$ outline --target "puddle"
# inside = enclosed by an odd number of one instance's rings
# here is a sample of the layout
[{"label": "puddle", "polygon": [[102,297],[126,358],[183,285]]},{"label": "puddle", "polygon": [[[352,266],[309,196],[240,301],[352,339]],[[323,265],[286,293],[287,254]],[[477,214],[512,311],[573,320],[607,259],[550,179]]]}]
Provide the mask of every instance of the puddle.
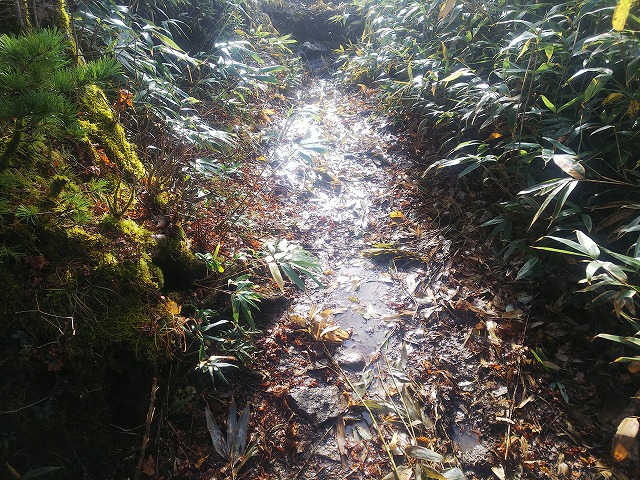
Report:
[{"label": "puddle", "polygon": [[454,423],[452,426],[452,439],[457,445],[459,449],[463,452],[469,452],[481,446],[480,440],[480,436],[476,433],[462,427]]},{"label": "puddle", "polygon": [[341,348],[357,352],[367,356],[389,339],[398,322],[398,309],[411,306],[411,298],[398,284],[403,282],[393,278],[384,268],[361,256],[361,251],[368,246],[367,239],[373,225],[388,220],[394,207],[384,188],[388,176],[387,167],[403,160],[390,157],[385,151],[385,134],[372,123],[371,118],[349,112],[344,108],[350,101],[328,81],[317,80],[309,90],[300,92],[297,99],[300,106],[281,126],[282,135],[270,153],[276,183],[285,186],[292,196],[302,200],[305,206],[295,227],[312,238],[309,248],[320,258],[327,273],[325,290],[313,290],[306,297],[301,296],[292,307],[295,312],[303,316],[314,304],[341,311],[334,318],[341,327],[353,333]]}]

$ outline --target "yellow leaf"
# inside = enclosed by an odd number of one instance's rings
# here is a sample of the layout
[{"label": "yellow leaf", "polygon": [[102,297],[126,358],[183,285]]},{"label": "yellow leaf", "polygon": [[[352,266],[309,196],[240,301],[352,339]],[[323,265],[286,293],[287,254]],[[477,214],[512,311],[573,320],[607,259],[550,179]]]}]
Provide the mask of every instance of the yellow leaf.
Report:
[{"label": "yellow leaf", "polygon": [[606,104],[611,103],[616,102],[620,100],[625,96],[621,93],[619,92],[615,92],[610,94],[603,100],[602,105],[603,106],[608,105]]},{"label": "yellow leaf", "polygon": [[447,480],[447,477],[446,477],[439,472],[433,468],[426,465],[420,465],[422,472],[426,477],[438,480]]},{"label": "yellow leaf", "polygon": [[6,465],[9,472],[13,479],[20,479],[21,477],[20,473],[15,469],[7,462]]},{"label": "yellow leaf", "polygon": [[632,118],[637,117],[640,112],[640,102],[636,100],[632,100],[629,105],[628,109],[626,113],[628,117]]},{"label": "yellow leaf", "polygon": [[640,430],[640,425],[637,417],[626,417],[619,425],[612,446],[612,455],[615,460],[620,462],[627,458],[631,449],[633,449],[637,442],[636,438]]},{"label": "yellow leaf", "polygon": [[174,301],[169,299],[166,303],[165,307],[168,313],[170,313],[174,315],[176,315],[180,314],[181,310],[181,305],[179,305]]},{"label": "yellow leaf", "polygon": [[617,31],[622,31],[625,26],[627,18],[628,17],[633,0],[619,0],[613,14],[612,23],[613,29]]},{"label": "yellow leaf", "polygon": [[391,451],[392,450],[397,447],[398,441],[398,433],[396,430],[393,435],[391,440],[388,445],[388,447]]},{"label": "yellow leaf", "polygon": [[151,477],[155,476],[156,472],[155,465],[155,460],[154,458],[151,454],[144,462],[142,468],[142,472],[146,475],[150,477]]},{"label": "yellow leaf", "polygon": [[446,0],[442,5],[438,16],[438,20],[442,20],[443,19],[448,15],[455,5],[455,0]]},{"label": "yellow leaf", "polygon": [[501,133],[497,132],[494,132],[488,136],[487,139],[488,140],[492,140],[500,138],[503,136]]},{"label": "yellow leaf", "polygon": [[289,319],[295,326],[303,328],[307,327],[307,321],[302,317],[298,315],[293,314],[289,314]]},{"label": "yellow leaf", "polygon": [[264,123],[269,123],[272,121],[271,120],[270,116],[276,113],[274,110],[270,109],[264,109],[259,112],[258,117],[259,121],[263,122]]},{"label": "yellow leaf", "polygon": [[336,325],[325,328],[321,333],[319,337],[322,341],[336,344],[340,344],[350,338],[351,332],[343,329]]},{"label": "yellow leaf", "polygon": [[391,212],[389,216],[393,219],[401,219],[403,218],[403,214],[401,211],[397,210],[392,212]]}]

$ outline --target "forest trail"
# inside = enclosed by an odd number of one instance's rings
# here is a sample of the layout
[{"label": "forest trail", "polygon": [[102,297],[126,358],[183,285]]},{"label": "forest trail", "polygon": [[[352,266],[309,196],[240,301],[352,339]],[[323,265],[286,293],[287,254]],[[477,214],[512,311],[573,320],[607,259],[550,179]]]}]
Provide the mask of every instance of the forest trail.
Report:
[{"label": "forest trail", "polygon": [[610,477],[608,449],[599,430],[574,404],[594,394],[587,387],[573,386],[556,371],[533,363],[523,340],[532,323],[530,312],[536,296],[507,281],[497,267],[488,267],[480,232],[464,226],[472,207],[481,208],[480,201],[442,181],[428,185],[420,179],[420,163],[406,151],[411,139],[393,131],[387,118],[374,114],[365,105],[366,92],[344,92],[327,80],[313,80],[297,92],[293,108],[280,124],[274,121],[274,140],[266,156],[271,167],[272,191],[279,204],[278,213],[264,220],[263,230],[284,224],[288,243],[302,245],[320,258],[324,274],[317,277],[324,289],[307,279],[307,289],[260,339],[257,363],[264,379],[253,395],[258,443],[269,456],[259,463],[260,478],[305,479],[393,478],[393,469],[400,478],[484,479],[489,478],[598,478],[603,472]]}]

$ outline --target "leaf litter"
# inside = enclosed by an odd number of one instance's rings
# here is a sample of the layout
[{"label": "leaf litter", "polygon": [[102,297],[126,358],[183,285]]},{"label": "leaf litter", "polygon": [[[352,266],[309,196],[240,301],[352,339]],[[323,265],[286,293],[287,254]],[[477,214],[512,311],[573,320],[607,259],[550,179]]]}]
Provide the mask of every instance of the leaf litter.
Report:
[{"label": "leaf litter", "polygon": [[[324,273],[309,281],[289,276],[294,283],[305,282],[305,294],[297,297],[264,330],[252,368],[257,376],[239,389],[252,404],[237,416],[233,400],[228,410],[226,441],[207,406],[205,417],[214,449],[229,465],[218,470],[223,477],[237,475],[242,460],[242,478],[279,479],[398,479],[637,478],[629,469],[614,463],[610,453],[611,444],[602,433],[614,424],[594,421],[594,411],[579,408],[580,399],[593,399],[593,392],[573,351],[558,349],[554,358],[546,358],[541,339],[556,338],[541,331],[553,327],[553,312],[536,306],[539,294],[527,291],[527,284],[508,281],[517,274],[493,261],[482,234],[470,225],[477,198],[452,186],[451,178],[425,184],[419,157],[404,148],[412,142],[406,133],[392,133],[385,118],[371,113],[363,99],[341,91],[326,80],[313,80],[290,100],[298,107],[279,124],[275,114],[270,128],[281,127],[280,139],[263,157],[274,168],[273,214],[256,221],[256,229],[272,237],[289,239],[279,250],[286,254],[290,245],[301,245],[320,259]],[[316,428],[292,410],[287,399],[293,388],[317,389],[336,385],[345,409],[332,420]],[[638,424],[628,421],[613,447],[617,458],[637,454],[630,436]],[[283,275],[274,258],[269,267],[279,289],[286,292]],[[344,352],[365,358],[354,370],[343,363]],[[197,468],[205,470],[213,458],[201,456]]]}]

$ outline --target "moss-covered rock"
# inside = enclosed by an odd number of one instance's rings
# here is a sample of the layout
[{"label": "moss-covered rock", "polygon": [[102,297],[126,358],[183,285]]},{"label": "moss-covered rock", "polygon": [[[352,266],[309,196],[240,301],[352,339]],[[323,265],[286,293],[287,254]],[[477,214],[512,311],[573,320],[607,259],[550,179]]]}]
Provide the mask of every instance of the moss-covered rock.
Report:
[{"label": "moss-covered rock", "polygon": [[117,218],[110,214],[106,214],[100,221],[100,225],[103,231],[123,234],[140,248],[149,248],[153,247],[153,242],[151,239],[151,232],[131,219],[127,218]]},{"label": "moss-covered rock", "polygon": [[139,179],[144,175],[145,170],[137,155],[133,146],[126,138],[124,129],[117,119],[103,91],[94,84],[86,87],[81,99],[85,115],[79,122],[81,127],[88,132],[84,142],[96,158],[100,157],[94,144],[104,148],[109,159],[117,164],[120,169],[128,176],[133,179]]},{"label": "moss-covered rock", "polygon": [[171,233],[157,240],[157,250],[153,258],[154,264],[159,266],[162,270],[166,287],[171,290],[183,290],[190,286],[195,279],[203,278],[206,274],[206,267],[204,263],[196,258],[189,246],[184,230],[178,225],[172,227]]}]

